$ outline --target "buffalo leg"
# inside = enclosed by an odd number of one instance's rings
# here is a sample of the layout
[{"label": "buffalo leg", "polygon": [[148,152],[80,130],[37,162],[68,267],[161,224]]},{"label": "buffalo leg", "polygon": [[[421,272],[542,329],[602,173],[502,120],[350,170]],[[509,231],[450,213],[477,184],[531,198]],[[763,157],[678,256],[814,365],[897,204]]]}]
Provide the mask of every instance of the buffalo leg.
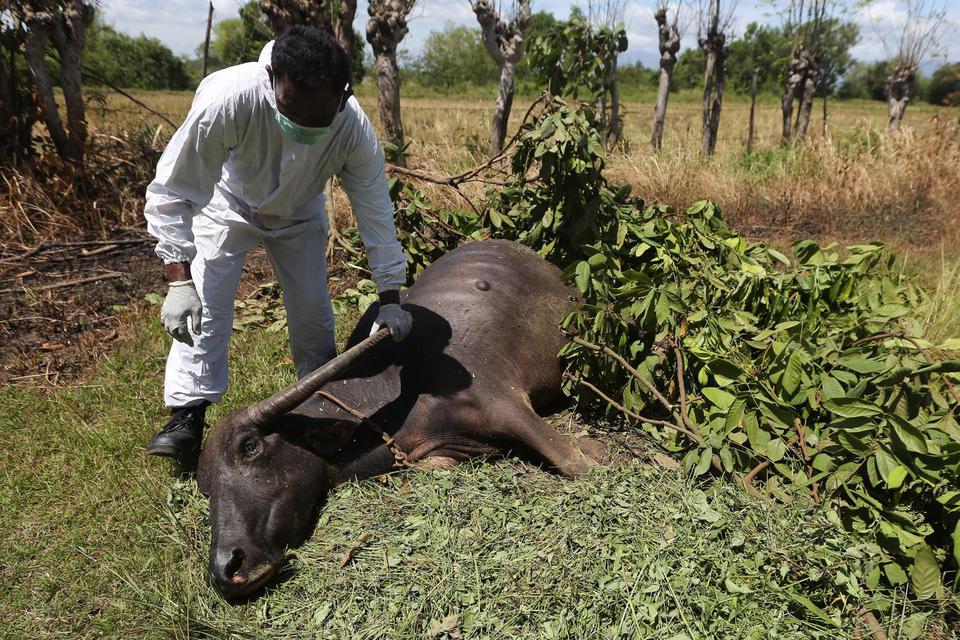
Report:
[{"label": "buffalo leg", "polygon": [[572,477],[585,474],[598,465],[597,461],[580,451],[572,439],[559,433],[554,427],[547,423],[529,407],[525,404],[519,404],[508,418],[506,429],[510,436],[539,456],[564,475]]}]

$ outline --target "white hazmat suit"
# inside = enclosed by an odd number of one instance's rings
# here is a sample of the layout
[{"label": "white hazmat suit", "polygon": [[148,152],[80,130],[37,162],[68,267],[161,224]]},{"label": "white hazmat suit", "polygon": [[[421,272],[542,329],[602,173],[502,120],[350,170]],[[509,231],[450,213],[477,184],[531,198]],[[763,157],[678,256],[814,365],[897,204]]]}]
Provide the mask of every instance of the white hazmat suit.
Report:
[{"label": "white hazmat suit", "polygon": [[328,224],[324,210],[326,181],[338,173],[352,205],[373,278],[381,291],[400,288],[406,278],[406,260],[396,234],[382,154],[374,128],[353,96],[334,120],[330,134],[316,145],[297,144],[286,137],[277,123],[275,97],[265,66],[270,60],[271,43],[262,51],[259,62],[237,65],[212,74],[201,82],[187,117],[169,143],[158,164],[156,177],[147,190],[145,213],[149,232],[158,239],[155,251],[165,264],[187,262],[203,307],[202,324],[192,346],[175,340],[167,359],[164,396],[166,406],[179,407],[218,401],[227,387],[227,349],[232,327],[235,296],[246,252],[263,242],[282,289],[294,364],[299,377],[305,375],[335,355],[333,310],[327,288],[326,255]]}]

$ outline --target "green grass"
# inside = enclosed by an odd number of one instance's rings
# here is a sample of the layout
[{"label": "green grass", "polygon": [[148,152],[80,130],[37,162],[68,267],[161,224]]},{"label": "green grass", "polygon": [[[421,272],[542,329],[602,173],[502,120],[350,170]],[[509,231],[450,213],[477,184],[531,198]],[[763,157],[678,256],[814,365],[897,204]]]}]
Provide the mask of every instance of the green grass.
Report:
[{"label": "green grass", "polygon": [[[860,608],[869,603],[903,639],[948,628],[941,610],[905,607],[901,593],[870,593],[863,544],[836,526],[836,517],[812,505],[784,504],[748,497],[739,486],[723,478],[697,487],[676,472],[636,461],[605,468],[584,479],[567,480],[517,462],[476,462],[451,471],[409,472],[392,476],[386,485],[371,481],[346,485],[335,491],[312,540],[292,554],[290,571],[264,597],[242,606],[226,606],[204,583],[209,535],[205,502],[192,483],[172,480],[167,462],[146,459],[141,448],[164,418],[160,394],[166,342],[151,312],[132,319],[137,335],[96,368],[84,383],[51,391],[12,387],[0,391],[0,420],[5,424],[0,474],[0,637],[64,638],[205,637],[424,638],[446,618],[450,631],[472,638],[755,638],[847,637],[860,627]],[[251,328],[234,336],[232,390],[210,417],[260,397],[293,378],[284,334]],[[345,568],[338,561],[363,533],[372,535]]]}]

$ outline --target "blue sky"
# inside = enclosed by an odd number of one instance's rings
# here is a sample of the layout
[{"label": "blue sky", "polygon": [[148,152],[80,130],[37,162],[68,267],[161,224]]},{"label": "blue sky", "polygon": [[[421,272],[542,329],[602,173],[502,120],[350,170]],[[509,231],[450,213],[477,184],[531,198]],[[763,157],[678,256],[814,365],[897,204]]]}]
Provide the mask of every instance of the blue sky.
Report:
[{"label": "blue sky", "polygon": [[[105,20],[125,32],[135,35],[142,33],[162,40],[177,53],[190,54],[203,39],[207,12],[207,0],[101,0],[101,7]],[[849,18],[859,23],[861,28],[861,41],[852,51],[857,59],[867,61],[888,57],[883,41],[895,42],[896,25],[903,20],[902,2],[895,0],[876,0],[869,9],[850,8]],[[408,34],[400,46],[413,54],[420,51],[428,34],[448,23],[476,26],[476,19],[467,0],[420,0],[413,13]],[[655,24],[652,17],[655,0],[627,0],[625,16],[629,47],[623,59],[627,63],[639,60],[648,66],[654,66],[658,59]],[[943,40],[942,56],[924,65],[927,72],[945,60],[960,61],[960,0],[948,0],[948,22]],[[778,23],[772,0],[739,0],[734,15],[734,35],[741,32],[749,22]],[[559,17],[567,17],[574,2],[560,0],[533,0],[533,11],[548,11]],[[237,16],[242,0],[214,0],[215,20]],[[367,17],[367,0],[359,0],[355,27],[363,33]],[[695,20],[688,20],[689,24],[682,42],[683,49],[695,44],[696,28]],[[686,0],[685,6],[695,6],[697,0]]]}]

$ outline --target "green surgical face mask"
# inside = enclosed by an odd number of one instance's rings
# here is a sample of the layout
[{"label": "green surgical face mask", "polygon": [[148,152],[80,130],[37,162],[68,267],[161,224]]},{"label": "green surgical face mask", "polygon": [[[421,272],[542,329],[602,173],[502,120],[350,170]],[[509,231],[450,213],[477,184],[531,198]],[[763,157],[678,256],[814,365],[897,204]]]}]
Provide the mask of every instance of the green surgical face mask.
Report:
[{"label": "green surgical face mask", "polygon": [[332,126],[318,127],[305,127],[294,122],[275,109],[276,120],[284,134],[293,141],[300,144],[313,145],[318,143],[328,136],[332,129]]}]

